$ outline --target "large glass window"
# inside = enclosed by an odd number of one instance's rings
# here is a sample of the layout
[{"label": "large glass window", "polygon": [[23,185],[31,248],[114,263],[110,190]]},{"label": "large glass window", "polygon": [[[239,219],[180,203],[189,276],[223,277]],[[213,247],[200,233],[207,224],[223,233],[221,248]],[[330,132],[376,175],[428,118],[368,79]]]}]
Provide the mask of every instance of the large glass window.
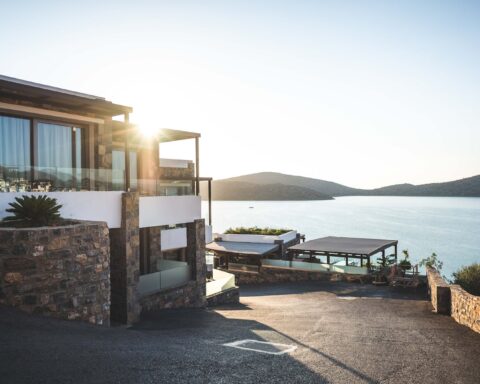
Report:
[{"label": "large glass window", "polygon": [[36,173],[35,177],[35,181],[39,183],[38,188],[43,188],[47,190],[69,190],[81,188],[82,156],[82,129],[77,127],[50,123],[38,122],[35,128],[35,169]]},{"label": "large glass window", "polygon": [[[125,190],[126,182],[126,173],[125,154],[125,150],[121,149],[116,149],[112,151],[112,189],[122,191],[120,190]],[[130,191],[135,191],[138,189],[137,168],[137,153],[134,151],[129,151],[129,165],[130,187]]]},{"label": "large glass window", "polygon": [[4,116],[0,116],[0,192],[19,191],[24,191],[28,190],[29,182],[29,174],[31,162],[30,153],[30,120],[28,119]]}]

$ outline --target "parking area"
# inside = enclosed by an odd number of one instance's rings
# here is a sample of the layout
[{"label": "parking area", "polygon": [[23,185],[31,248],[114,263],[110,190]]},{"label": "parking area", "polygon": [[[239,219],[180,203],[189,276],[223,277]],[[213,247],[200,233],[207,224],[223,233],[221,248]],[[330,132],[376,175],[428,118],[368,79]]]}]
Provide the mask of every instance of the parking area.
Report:
[{"label": "parking area", "polygon": [[203,310],[175,310],[152,313],[133,328],[118,327],[106,328],[27,315],[0,306],[0,376],[3,383],[305,383],[480,383],[480,335],[455,323],[450,317],[433,314],[423,292],[395,291],[385,287],[345,283],[306,282],[250,286],[241,289],[241,305]]}]

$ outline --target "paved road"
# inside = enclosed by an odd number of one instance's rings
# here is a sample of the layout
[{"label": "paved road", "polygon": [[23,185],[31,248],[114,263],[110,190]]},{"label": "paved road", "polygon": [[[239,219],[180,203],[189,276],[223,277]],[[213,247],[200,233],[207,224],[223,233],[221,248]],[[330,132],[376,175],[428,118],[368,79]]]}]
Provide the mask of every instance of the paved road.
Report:
[{"label": "paved road", "polygon": [[[210,310],[187,310],[159,312],[144,319],[134,328],[105,328],[26,315],[10,309],[0,308],[0,383],[277,383],[480,383],[480,335],[458,325],[448,317],[432,314],[428,304],[422,296],[365,285],[309,282],[304,283],[255,286],[242,289],[241,305]],[[297,346],[293,352],[281,355],[273,355],[227,347],[222,344],[243,339],[268,341]]]}]

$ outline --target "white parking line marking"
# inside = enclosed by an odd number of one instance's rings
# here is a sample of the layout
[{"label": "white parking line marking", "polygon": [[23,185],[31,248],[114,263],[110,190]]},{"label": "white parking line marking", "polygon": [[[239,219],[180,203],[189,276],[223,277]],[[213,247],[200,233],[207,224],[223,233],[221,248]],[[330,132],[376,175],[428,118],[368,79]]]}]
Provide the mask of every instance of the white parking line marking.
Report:
[{"label": "white parking line marking", "polygon": [[[256,352],[274,355],[280,355],[292,352],[298,347],[294,345],[283,344],[279,343],[267,342],[250,339],[244,339],[246,340],[241,340],[229,343],[223,344],[223,346],[231,347],[239,349],[247,350]],[[278,349],[278,351],[267,351],[269,350],[255,348],[251,346],[250,347],[244,346],[246,344],[257,344],[259,348],[271,347],[271,349]]]}]

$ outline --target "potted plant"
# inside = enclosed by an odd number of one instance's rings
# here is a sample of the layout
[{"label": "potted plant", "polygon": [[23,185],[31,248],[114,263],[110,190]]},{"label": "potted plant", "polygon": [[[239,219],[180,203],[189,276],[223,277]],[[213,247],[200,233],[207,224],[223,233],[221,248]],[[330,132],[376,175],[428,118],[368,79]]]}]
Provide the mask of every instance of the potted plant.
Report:
[{"label": "potted plant", "polygon": [[409,259],[409,251],[406,249],[402,251],[402,252],[404,256],[404,259],[399,262],[399,266],[403,271],[410,270],[412,267],[412,265]]}]

